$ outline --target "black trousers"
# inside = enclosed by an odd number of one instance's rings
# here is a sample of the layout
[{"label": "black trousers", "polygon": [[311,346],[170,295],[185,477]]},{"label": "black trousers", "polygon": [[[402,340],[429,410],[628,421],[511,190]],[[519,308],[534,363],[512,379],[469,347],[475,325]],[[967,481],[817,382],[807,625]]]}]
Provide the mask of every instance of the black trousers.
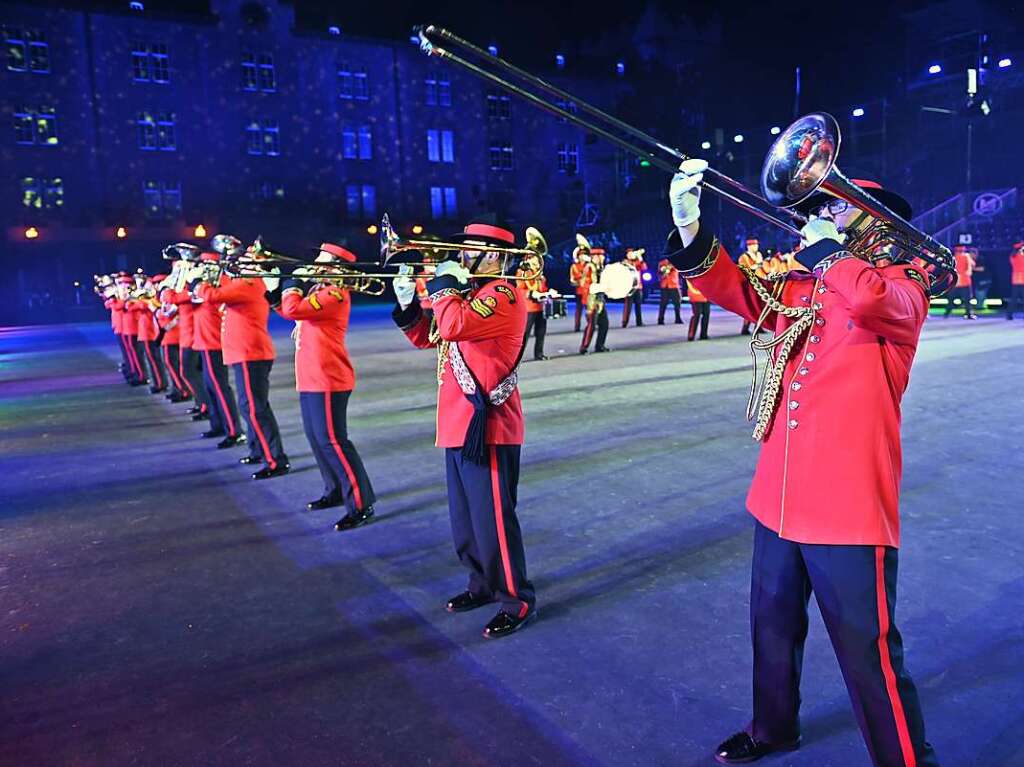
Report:
[{"label": "black trousers", "polygon": [[527,314],[527,318],[523,341],[524,349],[533,330],[535,335],[534,354],[534,359],[540,359],[544,353],[544,342],[546,333],[547,319],[542,312],[531,312]]},{"label": "black trousers", "polygon": [[1006,302],[1008,318],[1012,319],[1016,306],[1019,310],[1024,311],[1024,285],[1012,285],[1010,295]]},{"label": "black trousers", "polygon": [[965,316],[972,316],[973,312],[970,302],[972,290],[970,286],[955,287],[949,291],[946,309],[944,316],[949,316],[952,312],[954,308],[954,299],[960,298]]},{"label": "black trousers", "polygon": [[196,401],[203,412],[210,412],[209,400],[203,377],[202,353],[187,347],[182,347],[181,352],[179,369],[184,381],[188,386]]},{"label": "black trousers", "polygon": [[183,398],[188,397],[190,393],[186,384],[180,374],[180,354],[179,345],[175,344],[167,344],[160,347],[163,361],[168,380],[173,390],[178,396]]},{"label": "black trousers", "polygon": [[700,324],[700,339],[708,339],[708,327],[710,316],[710,302],[691,302],[692,314],[689,322],[688,335],[688,340],[693,340],[696,335],[698,324]]},{"label": "black trousers", "polygon": [[904,667],[902,640],[894,622],[898,549],[883,546],[804,544],[785,540],[759,523],[755,524],[750,603],[753,650],[753,719],[748,730],[755,739],[773,743],[790,741],[799,736],[800,681],[804,644],[808,629],[808,601],[813,591],[840,666],[857,720],[875,767],[938,766],[934,751],[925,739],[924,724],[916,687]]},{"label": "black trousers", "polygon": [[341,496],[349,512],[364,511],[376,502],[376,496],[358,451],[347,435],[347,405],[352,391],[336,391],[332,392],[300,392],[300,407],[304,430],[324,482],[325,495]]},{"label": "black trousers", "polygon": [[658,318],[658,324],[664,324],[664,320],[667,307],[669,303],[673,304],[675,315],[675,323],[682,324],[680,304],[681,300],[680,288],[661,288]]},{"label": "black trousers", "polygon": [[588,350],[596,325],[597,331],[596,350],[604,349],[609,326],[606,309],[603,305],[600,311],[587,312],[587,321],[580,349],[581,352]]},{"label": "black trousers", "polygon": [[284,451],[277,422],[269,402],[269,377],[273,364],[273,360],[262,360],[258,361],[245,361],[233,364],[238,392],[238,404],[247,427],[247,438],[250,456],[263,458],[269,468],[274,469],[280,463],[287,463],[288,459]]},{"label": "black trousers", "polygon": [[146,364],[149,370],[149,378],[151,386],[151,391],[155,393],[165,391],[167,387],[167,375],[163,365],[162,357],[159,345],[157,341],[148,341],[140,342],[143,348]]},{"label": "black trousers", "polygon": [[147,378],[143,362],[144,354],[138,341],[137,335],[125,333],[121,337],[130,365],[130,382],[145,382]]},{"label": "black trousers", "polygon": [[451,524],[454,546],[459,559],[469,572],[469,590],[475,594],[492,596],[501,602],[503,609],[522,618],[535,606],[535,591],[527,577],[524,547],[516,509],[520,461],[520,445],[492,445],[487,447],[487,461],[479,464],[464,457],[460,448],[446,448],[447,483]]},{"label": "black trousers", "polygon": [[643,325],[642,313],[643,295],[643,291],[639,289],[627,296],[624,300],[622,320],[622,327],[627,327],[629,320],[631,307],[635,313],[636,323],[639,327]]},{"label": "black trousers", "polygon": [[204,384],[210,406],[210,431],[223,432],[233,437],[238,436],[238,411],[234,393],[230,385],[227,368],[223,362],[222,350],[206,350],[201,352],[202,356]]},{"label": "black trousers", "polygon": [[581,329],[581,321],[584,315],[585,311],[586,300],[578,294],[576,296],[574,314],[574,331],[578,333]]}]

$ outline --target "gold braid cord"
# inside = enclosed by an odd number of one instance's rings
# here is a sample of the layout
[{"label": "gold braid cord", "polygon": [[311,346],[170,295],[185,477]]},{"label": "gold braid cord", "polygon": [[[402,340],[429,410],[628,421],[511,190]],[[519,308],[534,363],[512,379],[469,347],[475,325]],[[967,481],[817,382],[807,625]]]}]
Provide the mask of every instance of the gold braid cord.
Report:
[{"label": "gold braid cord", "polygon": [[437,367],[436,373],[438,385],[442,384],[444,368],[448,357],[449,342],[441,339],[440,333],[437,327],[436,319],[432,319],[428,339],[430,343],[436,345],[438,350]]},{"label": "gold braid cord", "polygon": [[[765,306],[754,327],[750,344],[753,373],[746,417],[748,421],[755,419],[755,397],[757,402],[755,427],[752,436],[755,441],[761,441],[765,438],[778,404],[786,366],[797,342],[814,322],[815,310],[811,307],[793,307],[783,304],[779,299],[785,284],[780,279],[769,289],[753,270],[740,266],[741,271]],[[767,341],[761,341],[758,335],[771,312],[796,320],[790,326]],[[758,374],[757,351],[766,352],[763,379],[758,396]]]}]

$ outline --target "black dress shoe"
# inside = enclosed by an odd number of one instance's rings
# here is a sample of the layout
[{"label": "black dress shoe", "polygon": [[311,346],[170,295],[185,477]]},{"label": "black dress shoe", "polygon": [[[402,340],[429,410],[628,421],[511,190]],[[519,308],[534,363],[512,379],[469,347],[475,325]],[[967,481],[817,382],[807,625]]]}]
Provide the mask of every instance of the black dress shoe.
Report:
[{"label": "black dress shoe", "polygon": [[481,594],[475,594],[468,590],[450,598],[446,604],[446,610],[453,613],[466,612],[488,604],[492,604],[496,601],[493,596]]},{"label": "black dress shoe", "polygon": [[534,356],[534,361],[542,361],[547,360],[550,358],[548,356],[544,355]]},{"label": "black dress shoe", "polygon": [[206,413],[196,413],[192,415],[192,420],[197,422],[204,420],[209,420],[209,415]]},{"label": "black dress shoe", "polygon": [[263,463],[264,461],[262,456],[256,456],[248,455],[250,456],[245,456],[239,459],[239,463],[243,465],[249,465]]},{"label": "black dress shoe", "polygon": [[580,349],[579,352],[580,355],[586,355],[588,352],[588,350],[586,349]]},{"label": "black dress shoe", "polygon": [[526,616],[521,618],[503,610],[499,611],[495,617],[488,623],[484,630],[483,634],[485,638],[498,638],[506,636],[519,630],[536,618],[538,614],[536,609],[532,609]]},{"label": "black dress shoe", "polygon": [[232,436],[228,435],[216,445],[218,449],[226,449],[241,444],[245,442],[245,435],[240,435]]},{"label": "black dress shoe", "polygon": [[204,439],[214,438],[224,436],[225,432],[222,430],[209,430],[202,433],[200,437]]},{"label": "black dress shoe", "polygon": [[193,406],[186,411],[187,414],[192,415],[197,415],[201,413],[201,406]]},{"label": "black dress shoe", "polygon": [[610,352],[611,350],[610,348],[606,346],[602,346],[595,349],[595,352],[598,353]]},{"label": "black dress shoe", "polygon": [[315,511],[340,506],[344,502],[343,497],[339,494],[327,494],[317,499],[306,504],[306,508],[310,511]]},{"label": "black dress shoe", "polygon": [[252,474],[252,479],[257,480],[262,480],[284,475],[290,471],[290,464],[285,461],[279,461],[274,468],[268,466]]},{"label": "black dress shoe", "polygon": [[362,510],[350,512],[336,522],[335,527],[335,531],[345,531],[359,527],[368,523],[374,515],[374,508],[371,506]]},{"label": "black dress shoe", "polygon": [[760,742],[751,737],[747,732],[738,732],[716,747],[714,758],[719,764],[738,764],[752,762],[772,753],[797,750],[800,745],[800,738],[785,743],[772,744]]}]

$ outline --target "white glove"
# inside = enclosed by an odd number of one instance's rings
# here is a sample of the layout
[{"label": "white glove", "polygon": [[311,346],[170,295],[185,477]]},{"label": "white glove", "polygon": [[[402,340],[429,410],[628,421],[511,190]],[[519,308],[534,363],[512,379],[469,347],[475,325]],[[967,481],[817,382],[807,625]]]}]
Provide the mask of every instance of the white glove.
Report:
[{"label": "white glove", "polygon": [[316,274],[316,268],[311,266],[300,266],[292,271],[290,276],[297,280],[303,281],[307,280],[315,274]]},{"label": "white glove", "polygon": [[262,278],[265,286],[266,291],[270,292],[274,292],[280,285],[281,279],[276,276],[271,277],[266,277]]},{"label": "white glove", "polygon": [[828,219],[822,218],[811,218],[804,226],[801,230],[801,239],[803,247],[808,247],[824,239],[831,239],[841,243],[845,242],[846,234],[840,234],[834,222]]},{"label": "white glove", "polygon": [[708,167],[708,163],[700,159],[691,158],[682,162],[677,173],[673,177],[670,185],[669,194],[674,224],[679,228],[686,227],[699,219],[700,215],[699,203],[701,191],[700,183],[704,172]]},{"label": "white glove", "polygon": [[187,284],[197,279],[201,279],[205,272],[203,264],[193,264],[188,266],[186,270],[185,283]]},{"label": "white glove", "polygon": [[434,276],[439,277],[450,275],[455,277],[458,282],[468,284],[471,274],[468,270],[460,264],[454,261],[445,261],[438,266]]},{"label": "white glove", "polygon": [[395,295],[400,307],[404,310],[410,305],[415,298],[416,291],[415,282],[412,276],[413,270],[411,266],[404,264],[399,267],[399,275],[393,282],[393,287]]}]

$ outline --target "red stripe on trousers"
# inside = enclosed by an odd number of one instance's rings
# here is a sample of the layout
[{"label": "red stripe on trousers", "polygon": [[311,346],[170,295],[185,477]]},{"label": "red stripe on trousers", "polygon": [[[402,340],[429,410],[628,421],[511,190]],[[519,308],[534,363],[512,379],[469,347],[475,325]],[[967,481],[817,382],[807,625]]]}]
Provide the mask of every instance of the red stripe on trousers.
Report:
[{"label": "red stripe on trousers", "polygon": [[172,380],[173,384],[179,393],[183,392],[184,390],[175,370],[170,361],[168,347],[166,346],[161,346],[162,352],[166,367]]},{"label": "red stripe on trousers", "polygon": [[343,466],[353,489],[354,498],[357,510],[363,511],[362,497],[360,489],[356,477],[337,440],[333,424],[331,397],[331,392],[324,392],[326,423],[330,442]]},{"label": "red stripe on trousers", "polygon": [[236,428],[225,398],[221,389],[213,368],[209,351],[204,351],[204,353],[210,378],[213,383],[223,410],[224,418],[228,426],[230,437],[236,437]]},{"label": "red stripe on trousers", "polygon": [[137,356],[137,351],[130,335],[125,335],[125,343],[129,353],[130,360],[133,366],[133,369],[137,377],[144,380],[146,376],[144,374]]},{"label": "red stripe on trousers", "polygon": [[257,419],[247,362],[242,361],[243,377],[246,388],[248,406],[251,424],[257,433],[263,452],[269,468],[276,469],[277,465],[275,458],[271,455],[269,445]]},{"label": "red stripe on trousers", "polygon": [[[503,508],[496,447],[492,445],[490,449],[490,469],[492,488],[492,494],[496,528],[507,590],[511,596],[517,597],[517,591],[514,583],[503,516]],[[522,602],[519,618],[524,617],[529,609],[526,603]]]},{"label": "red stripe on trousers", "polygon": [[190,382],[184,370],[184,356],[183,352],[185,348],[179,346],[179,351],[178,372],[180,379],[185,385],[185,391],[195,397],[197,396],[195,391]]},{"label": "red stripe on trousers", "polygon": [[164,388],[164,383],[158,367],[150,349],[150,342],[144,342],[145,353],[150,362],[154,378],[156,379],[154,384],[158,390]]},{"label": "red stripe on trousers", "polygon": [[916,760],[902,703],[899,695],[896,678],[892,665],[888,644],[889,622],[884,567],[885,548],[879,545],[875,550],[876,568],[876,588],[878,609],[879,629],[878,645],[882,670],[887,692],[893,712],[898,736],[906,767],[916,767]]}]

